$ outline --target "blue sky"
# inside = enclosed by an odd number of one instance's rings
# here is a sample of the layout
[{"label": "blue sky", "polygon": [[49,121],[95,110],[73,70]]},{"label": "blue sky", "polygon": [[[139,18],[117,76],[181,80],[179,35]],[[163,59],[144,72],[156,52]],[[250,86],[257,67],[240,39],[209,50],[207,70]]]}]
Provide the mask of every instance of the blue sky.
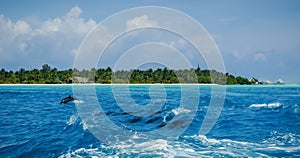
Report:
[{"label": "blue sky", "polygon": [[[294,0],[263,0],[245,1],[241,0],[215,1],[143,1],[132,0],[130,1],[111,1],[107,2],[95,1],[69,1],[65,0],[55,1],[40,1],[36,0],[16,1],[0,0],[0,67],[9,70],[17,70],[23,67],[28,69],[33,68],[41,68],[41,65],[48,63],[50,66],[62,69],[72,68],[76,52],[80,44],[88,32],[97,24],[112,15],[128,8],[144,6],[159,6],[171,8],[185,13],[201,23],[212,36],[219,48],[225,65],[226,71],[235,75],[240,75],[249,78],[253,76],[261,80],[266,80],[275,81],[280,78],[289,83],[300,83],[300,1]],[[110,61],[109,54],[106,60]]]}]

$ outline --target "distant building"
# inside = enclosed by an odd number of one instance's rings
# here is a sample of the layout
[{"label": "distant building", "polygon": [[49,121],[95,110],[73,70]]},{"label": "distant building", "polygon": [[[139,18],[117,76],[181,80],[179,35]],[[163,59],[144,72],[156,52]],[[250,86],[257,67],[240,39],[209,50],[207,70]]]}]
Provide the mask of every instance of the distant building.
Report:
[{"label": "distant building", "polygon": [[258,82],[258,84],[267,85],[281,85],[285,84],[283,80],[281,79],[279,79],[274,83],[268,80],[266,81],[262,81]]},{"label": "distant building", "polygon": [[264,81],[263,84],[265,85],[269,85],[273,84],[271,81],[267,80],[268,81]]},{"label": "distant building", "polygon": [[279,84],[280,85],[284,84],[284,81],[282,79],[278,79],[275,84]]},{"label": "distant building", "polygon": [[88,83],[88,78],[84,77],[74,77],[74,80],[75,78],[78,82],[79,83]]}]

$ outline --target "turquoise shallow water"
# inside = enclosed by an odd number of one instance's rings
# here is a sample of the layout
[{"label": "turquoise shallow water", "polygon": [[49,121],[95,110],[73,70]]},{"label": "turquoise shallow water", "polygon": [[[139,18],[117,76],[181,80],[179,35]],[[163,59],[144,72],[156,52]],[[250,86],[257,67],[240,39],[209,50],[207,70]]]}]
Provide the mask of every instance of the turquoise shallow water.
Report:
[{"label": "turquoise shallow water", "polygon": [[[209,102],[219,95],[212,95],[212,86],[204,85],[190,85],[186,87],[178,85],[132,85],[128,87],[120,85],[97,85],[91,89],[79,88],[80,90],[73,89],[72,85],[0,85],[0,157],[74,157],[78,156],[89,157],[95,156],[104,157],[187,157],[223,156],[228,157],[256,157],[260,156],[273,157],[291,156],[300,157],[300,85],[262,86],[227,86],[223,105],[216,105],[222,107],[220,113],[212,129],[205,135],[199,134],[203,120],[211,107]],[[81,100],[64,104],[59,104],[60,100],[69,95],[73,95]],[[138,106],[127,109],[133,105]],[[170,137],[178,134],[178,137]]]}]

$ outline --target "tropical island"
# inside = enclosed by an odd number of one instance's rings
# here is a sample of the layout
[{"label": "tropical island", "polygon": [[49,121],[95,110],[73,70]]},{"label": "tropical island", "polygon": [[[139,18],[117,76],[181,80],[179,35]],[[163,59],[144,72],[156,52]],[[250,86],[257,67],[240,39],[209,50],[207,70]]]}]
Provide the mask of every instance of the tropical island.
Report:
[{"label": "tropical island", "polygon": [[[51,68],[48,64],[44,64],[41,69],[26,70],[23,68],[17,71],[8,71],[2,68],[0,72],[0,84],[60,84],[83,83],[93,83],[108,84],[113,83],[128,84],[142,84],[140,83],[151,84],[158,83],[165,84],[188,83],[213,84],[230,84],[228,85],[236,84],[240,85],[251,84],[257,84],[260,82],[254,78],[248,79],[244,77],[238,76],[236,77],[228,73],[225,74],[214,70],[201,70],[199,66],[195,68],[179,70],[170,70],[166,68],[158,68],[155,70],[151,69],[143,70],[134,69],[136,70],[118,70],[114,72],[110,67],[97,69],[93,68],[89,70],[80,70],[75,69],[59,70],[56,68]],[[213,75],[215,77],[210,77]]]}]

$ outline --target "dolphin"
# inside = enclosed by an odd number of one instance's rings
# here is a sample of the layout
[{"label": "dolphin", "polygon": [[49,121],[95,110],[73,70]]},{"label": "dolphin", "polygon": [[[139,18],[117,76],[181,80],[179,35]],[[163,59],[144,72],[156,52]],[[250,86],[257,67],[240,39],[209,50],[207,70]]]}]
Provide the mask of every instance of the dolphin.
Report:
[{"label": "dolphin", "polygon": [[70,102],[70,101],[79,100],[79,99],[73,97],[69,95],[69,96],[65,98],[60,101],[60,104],[64,104]]}]

